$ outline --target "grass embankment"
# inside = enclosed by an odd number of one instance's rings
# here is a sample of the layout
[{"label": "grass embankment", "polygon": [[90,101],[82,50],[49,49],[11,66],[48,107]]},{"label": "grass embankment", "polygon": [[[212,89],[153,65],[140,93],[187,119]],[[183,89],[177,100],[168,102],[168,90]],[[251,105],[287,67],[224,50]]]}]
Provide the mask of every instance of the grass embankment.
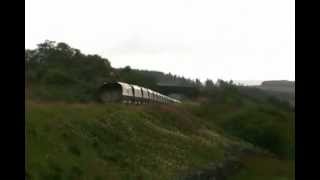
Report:
[{"label": "grass embankment", "polygon": [[168,179],[181,170],[191,168],[199,168],[215,160],[223,159],[224,154],[223,145],[229,141],[203,125],[188,112],[177,112],[178,108],[170,108],[158,105],[149,107],[141,106],[129,106],[118,104],[103,105],[93,104],[38,103],[30,102],[28,106],[26,121],[27,131],[27,175],[33,179],[140,179]]},{"label": "grass embankment", "polygon": [[235,175],[227,179],[230,180],[293,180],[294,178],[294,161],[290,160],[280,160],[273,157],[254,155],[252,156],[246,156],[241,159],[241,163],[242,162],[244,166],[240,171],[240,172]]},{"label": "grass embankment", "polygon": [[[201,169],[211,162],[224,160],[227,146],[236,144],[240,147],[250,147],[245,143],[228,135],[234,135],[254,143],[257,139],[246,139],[245,137],[256,137],[254,129],[265,126],[253,126],[257,123],[251,120],[253,116],[245,116],[247,110],[240,111],[228,108],[218,107],[214,110],[207,112],[203,107],[195,105],[166,105],[138,106],[118,104],[103,105],[99,104],[55,103],[44,103],[32,101],[27,103],[26,123],[27,135],[27,165],[26,174],[31,179],[56,179],[95,179],[170,179],[183,170]],[[243,162],[246,168],[233,178],[238,179],[255,178],[257,174],[267,167],[264,173],[265,177],[274,178],[274,171],[267,171],[268,167],[272,168],[281,167],[285,169],[289,168],[286,163],[292,161],[271,159],[265,167],[265,157],[261,157],[259,161],[253,161],[251,157],[247,157]],[[229,122],[234,122],[240,112],[241,117],[237,127],[244,129],[238,132],[231,128]],[[291,179],[289,170],[279,175],[280,177]],[[286,115],[282,115],[279,121],[286,122]],[[262,137],[267,137],[270,132],[266,131]],[[250,123],[244,123],[245,117]],[[282,138],[276,134],[273,138]],[[269,114],[274,112],[262,112]]]}]

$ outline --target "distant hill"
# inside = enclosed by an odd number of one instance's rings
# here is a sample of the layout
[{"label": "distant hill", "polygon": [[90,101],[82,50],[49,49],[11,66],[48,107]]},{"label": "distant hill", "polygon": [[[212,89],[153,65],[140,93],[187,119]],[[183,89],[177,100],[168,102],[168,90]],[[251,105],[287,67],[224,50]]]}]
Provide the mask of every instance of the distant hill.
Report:
[{"label": "distant hill", "polygon": [[295,102],[295,82],[293,81],[281,80],[279,81],[265,81],[259,86],[254,86],[256,87],[267,92],[267,93],[276,97],[282,100],[287,101],[292,105],[294,106]]},{"label": "distant hill", "polygon": [[264,81],[260,80],[235,80],[235,82],[234,80],[235,84],[240,85],[251,86],[255,86],[262,85],[260,84]]},{"label": "distant hill", "polygon": [[295,92],[295,82],[291,81],[264,81],[260,86],[260,88],[273,91],[286,92],[290,93]]}]

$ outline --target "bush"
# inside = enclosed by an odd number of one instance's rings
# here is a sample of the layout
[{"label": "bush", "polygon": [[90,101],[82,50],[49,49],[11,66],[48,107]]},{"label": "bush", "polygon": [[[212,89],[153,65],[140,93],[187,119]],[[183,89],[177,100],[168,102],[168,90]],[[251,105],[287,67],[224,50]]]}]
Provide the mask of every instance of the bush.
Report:
[{"label": "bush", "polygon": [[64,72],[56,70],[51,70],[47,72],[42,79],[42,80],[45,84],[54,85],[71,85],[77,82],[69,76],[71,75],[69,75]]},{"label": "bush", "polygon": [[230,117],[225,119],[221,122],[220,122],[226,133],[235,136],[239,137],[249,142],[259,146],[279,155],[284,156],[288,153],[288,149],[290,145],[290,141],[288,140],[286,135],[290,127],[286,127],[287,122],[280,121],[279,118],[268,113],[262,112],[257,109],[252,109],[247,111],[243,111],[235,114]]}]

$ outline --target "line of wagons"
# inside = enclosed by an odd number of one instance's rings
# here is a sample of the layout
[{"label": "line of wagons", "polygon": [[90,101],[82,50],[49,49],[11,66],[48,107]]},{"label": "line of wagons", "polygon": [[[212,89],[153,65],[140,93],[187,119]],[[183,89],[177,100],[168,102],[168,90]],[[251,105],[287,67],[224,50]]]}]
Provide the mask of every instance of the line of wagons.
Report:
[{"label": "line of wagons", "polygon": [[99,100],[104,103],[115,102],[119,102],[133,104],[145,104],[158,103],[162,104],[175,103],[181,103],[180,101],[157,92],[150,89],[122,82],[111,82],[109,83],[104,83],[99,90]]}]

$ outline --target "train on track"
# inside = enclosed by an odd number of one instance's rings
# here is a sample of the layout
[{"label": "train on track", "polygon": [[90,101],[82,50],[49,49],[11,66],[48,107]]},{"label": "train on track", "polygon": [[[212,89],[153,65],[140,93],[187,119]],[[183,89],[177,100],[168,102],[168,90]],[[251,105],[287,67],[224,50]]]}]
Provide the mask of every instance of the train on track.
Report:
[{"label": "train on track", "polygon": [[98,93],[98,97],[101,102],[106,103],[115,102],[119,102],[131,104],[152,104],[157,103],[162,104],[177,103],[181,103],[179,100],[169,97],[160,93],[147,88],[141,87],[137,85],[130,84],[122,82],[111,82],[109,83],[104,83],[100,88]]}]

